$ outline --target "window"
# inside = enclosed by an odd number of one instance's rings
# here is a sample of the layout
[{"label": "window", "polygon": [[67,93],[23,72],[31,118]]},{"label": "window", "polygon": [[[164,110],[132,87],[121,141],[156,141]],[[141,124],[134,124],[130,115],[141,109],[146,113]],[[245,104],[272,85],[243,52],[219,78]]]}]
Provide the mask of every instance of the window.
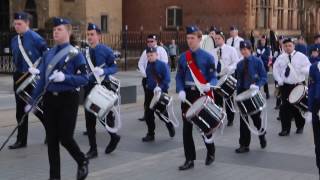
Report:
[{"label": "window", "polygon": [[108,33],[108,16],[106,15],[102,15],[101,18],[101,31],[106,33],[107,31]]},{"label": "window", "polygon": [[304,7],[304,1],[302,0],[298,0],[298,9],[299,7],[298,16],[297,29],[301,29],[305,27],[303,27],[304,18],[303,13],[304,15],[303,11]]},{"label": "window", "polygon": [[35,0],[27,0],[26,3],[25,7],[25,11],[31,15],[30,27],[33,28],[37,28],[38,26],[38,20],[37,13],[36,8],[37,10]]},{"label": "window", "polygon": [[294,1],[292,0],[288,0],[288,24],[287,28],[290,30],[292,30],[294,28],[293,25],[293,21],[294,5]]},{"label": "window", "polygon": [[277,13],[277,29],[284,29],[283,21],[284,17],[284,3],[283,1],[285,0],[278,0],[278,3],[277,10],[278,8]]},{"label": "window", "polygon": [[256,27],[259,28],[269,28],[270,23],[271,9],[271,4],[270,0],[256,0],[256,6],[257,4],[256,11]]},{"label": "window", "polygon": [[170,7],[167,8],[166,17],[166,23],[167,27],[173,27],[182,26],[182,9],[178,7],[174,6]]}]

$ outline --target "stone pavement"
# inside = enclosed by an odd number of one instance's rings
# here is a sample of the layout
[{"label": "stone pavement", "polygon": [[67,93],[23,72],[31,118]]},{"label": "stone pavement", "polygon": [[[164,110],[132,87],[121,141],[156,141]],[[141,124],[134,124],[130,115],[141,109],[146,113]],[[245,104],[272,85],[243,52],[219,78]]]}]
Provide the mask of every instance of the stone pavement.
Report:
[{"label": "stone pavement", "polygon": [[[97,180],[121,180],[125,179],[136,180],[175,180],[179,179],[188,180],[204,180],[210,179],[219,180],[314,180],[319,179],[315,161],[314,149],[311,125],[307,124],[303,135],[294,134],[296,127],[293,122],[290,137],[280,137],[276,134],[280,131],[280,122],[275,119],[278,113],[274,108],[275,100],[273,96],[268,101],[267,111],[268,115],[268,131],[267,135],[268,145],[266,149],[261,150],[257,136],[252,136],[251,151],[247,154],[235,154],[234,149],[238,147],[239,129],[239,119],[237,115],[233,127],[227,127],[222,135],[218,134],[215,140],[216,148],[216,161],[210,166],[204,166],[206,151],[202,139],[195,128],[194,137],[197,149],[197,158],[194,169],[183,172],[176,170],[184,161],[182,138],[182,125],[177,129],[175,138],[170,138],[164,124],[157,120],[156,135],[156,141],[152,143],[144,143],[140,140],[146,133],[146,124],[137,120],[142,114],[142,99],[140,95],[137,103],[124,105],[121,106],[121,115],[123,126],[119,133],[122,137],[118,149],[110,155],[104,155],[104,150],[109,140],[109,136],[101,125],[97,125],[97,141],[99,154],[98,158],[90,161],[90,173],[88,179]],[[41,123],[32,116],[29,128],[28,147],[24,149],[14,150],[3,149],[0,153],[0,180],[40,180],[48,178],[48,168],[47,147],[43,145],[44,133]],[[15,123],[13,107],[0,108],[0,144],[4,141],[14,127]],[[76,164],[62,146],[61,148],[61,165],[62,179],[75,179]],[[89,149],[87,137],[82,135],[85,125],[82,106],[80,107],[75,137],[81,148],[85,152]],[[175,94],[174,107],[181,123],[179,103]],[[135,77],[133,71],[128,82],[139,82],[139,77]],[[10,140],[9,145],[15,141],[15,137]],[[8,98],[12,101],[13,96]]]}]

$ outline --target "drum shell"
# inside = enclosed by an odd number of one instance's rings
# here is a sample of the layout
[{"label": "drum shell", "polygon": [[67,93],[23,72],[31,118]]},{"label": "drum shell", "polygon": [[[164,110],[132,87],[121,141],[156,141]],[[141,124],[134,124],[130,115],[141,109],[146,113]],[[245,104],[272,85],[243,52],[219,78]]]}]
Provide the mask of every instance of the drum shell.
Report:
[{"label": "drum shell", "polygon": [[229,75],[227,79],[219,86],[221,87],[215,90],[220,96],[227,98],[231,97],[234,93],[236,89],[236,84],[237,82],[235,78],[231,75]]},{"label": "drum shell", "polygon": [[[297,85],[290,93],[288,99],[289,103],[294,105],[295,107],[304,112],[308,111],[308,90],[306,86],[302,85]],[[300,86],[303,90],[301,96],[297,99],[298,100],[294,102],[290,102],[292,101],[290,98],[296,89],[297,88],[299,89]]]},{"label": "drum shell", "polygon": [[151,109],[158,112],[163,114],[166,113],[167,109],[167,107],[171,102],[171,97],[168,95],[164,93],[163,92],[160,96],[159,100],[151,107],[149,108]]},{"label": "drum shell", "polygon": [[260,92],[259,92],[253,96],[241,101],[237,101],[236,99],[236,103],[238,106],[240,113],[246,115],[253,115],[257,113],[262,111],[265,106],[265,102],[266,103]]}]

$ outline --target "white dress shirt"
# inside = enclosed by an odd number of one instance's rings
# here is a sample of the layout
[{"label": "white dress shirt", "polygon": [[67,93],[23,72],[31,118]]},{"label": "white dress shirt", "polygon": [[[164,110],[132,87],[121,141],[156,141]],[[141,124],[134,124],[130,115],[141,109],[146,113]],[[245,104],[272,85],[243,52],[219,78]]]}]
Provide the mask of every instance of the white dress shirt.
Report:
[{"label": "white dress shirt", "polygon": [[201,41],[200,47],[205,50],[209,53],[212,53],[213,48],[214,50],[214,44],[215,46],[213,38],[211,36],[207,35],[204,39],[203,37],[203,41]]},{"label": "white dress shirt", "polygon": [[221,47],[221,56],[219,60],[219,55],[220,47],[215,48],[211,53],[214,56],[215,60],[216,69],[217,69],[218,61],[220,61],[221,65],[221,71],[218,75],[218,76],[222,76],[226,74],[230,74],[234,73],[235,70],[238,62],[239,62],[239,58],[238,56],[235,48],[230,46],[226,44],[223,44]]},{"label": "white dress shirt", "polygon": [[[291,62],[289,65],[289,54],[288,54],[284,52],[277,58],[273,66],[273,75],[275,80],[278,81],[279,85],[282,85],[283,83],[290,84],[296,84],[305,81],[307,75],[308,75],[311,64],[307,56],[306,56],[302,53],[297,51],[293,51],[291,54]],[[288,76],[289,77],[285,77],[285,72],[288,65],[290,68],[290,72]]]},{"label": "white dress shirt", "polygon": [[[145,49],[140,57],[138,64],[139,71],[140,71],[143,77],[146,77],[146,69],[148,61],[146,53],[146,51]],[[168,56],[166,51],[163,47],[159,46],[156,46],[157,50],[158,58],[156,58],[166,63],[167,65],[168,63]]]},{"label": "white dress shirt", "polygon": [[[242,59],[242,56],[240,50],[240,42],[243,41],[244,41],[244,39],[238,36],[234,37],[234,46],[232,46],[236,49],[239,59]],[[233,39],[231,36],[228,40],[227,38],[226,44],[231,46],[232,44]]]}]

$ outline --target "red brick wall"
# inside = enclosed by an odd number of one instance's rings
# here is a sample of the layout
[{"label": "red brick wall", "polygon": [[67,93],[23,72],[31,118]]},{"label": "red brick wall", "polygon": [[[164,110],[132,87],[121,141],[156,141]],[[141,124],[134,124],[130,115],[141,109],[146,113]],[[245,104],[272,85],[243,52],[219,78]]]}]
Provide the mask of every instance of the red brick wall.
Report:
[{"label": "red brick wall", "polygon": [[170,6],[178,6],[182,8],[183,14],[183,28],[190,24],[196,24],[203,30],[205,30],[213,24],[216,26],[221,27],[224,31],[228,31],[230,25],[235,25],[239,27],[240,33],[248,24],[245,17],[248,6],[245,4],[248,0],[123,0],[123,25],[128,25],[128,29],[133,31],[140,30],[141,24],[145,31],[159,31],[161,25],[163,30],[166,30],[166,8]]}]

